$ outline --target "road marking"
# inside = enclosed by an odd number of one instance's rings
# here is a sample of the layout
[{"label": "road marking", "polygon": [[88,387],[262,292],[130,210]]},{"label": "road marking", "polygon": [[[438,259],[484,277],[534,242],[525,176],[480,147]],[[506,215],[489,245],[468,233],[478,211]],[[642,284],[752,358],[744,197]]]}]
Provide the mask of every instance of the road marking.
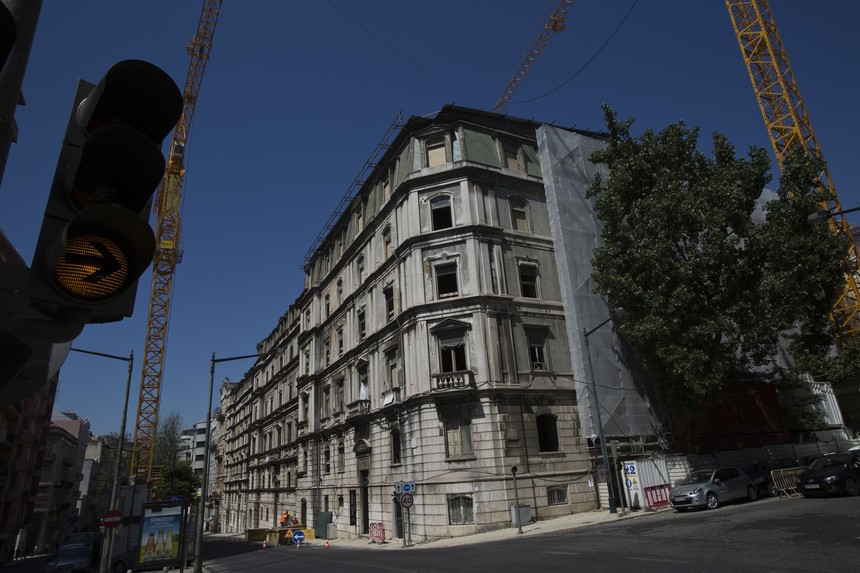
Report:
[{"label": "road marking", "polygon": [[575,552],[553,551],[542,551],[541,553],[547,554],[562,555],[578,555],[581,553]]},{"label": "road marking", "polygon": [[684,560],[677,560],[656,558],[636,557],[628,557],[628,559],[633,560],[656,562],[675,563],[679,564],[688,563],[688,561]]}]

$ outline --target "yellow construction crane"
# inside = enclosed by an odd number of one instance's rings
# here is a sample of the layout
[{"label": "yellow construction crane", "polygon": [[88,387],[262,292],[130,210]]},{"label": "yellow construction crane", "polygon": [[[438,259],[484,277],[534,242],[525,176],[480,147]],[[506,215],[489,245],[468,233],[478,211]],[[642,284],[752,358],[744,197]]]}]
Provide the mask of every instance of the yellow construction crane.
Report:
[{"label": "yellow construction crane", "polygon": [[505,89],[492,110],[494,112],[503,112],[509,101],[533,66],[542,51],[554,33],[565,30],[566,25],[564,18],[574,0],[563,0],[550,17],[550,21],[546,24],[538,37],[533,44],[529,52],[525,55],[517,72],[513,75]]},{"label": "yellow construction crane", "polygon": [[196,34],[187,48],[190,60],[183,96],[183,111],[172,137],[165,174],[154,207],[157,218],[156,232],[157,248],[154,258],[150,307],[131,465],[132,475],[145,471],[147,481],[151,478],[158,422],[158,417],[172,285],[176,265],[181,261],[182,253],[179,246],[180,234],[180,201],[185,171],[184,159],[188,135],[205,67],[208,61],[222,0],[204,0]]},{"label": "yellow construction crane", "polygon": [[[767,0],[725,0],[742,53],[780,169],[787,154],[799,145],[809,154],[823,157],[780,38]],[[856,244],[851,239],[848,255],[853,271],[846,278],[846,284],[832,312],[832,319],[841,332],[852,337],[860,334],[860,319],[857,315],[858,311],[860,276]],[[827,197],[821,208],[827,213],[827,221],[832,230],[852,237],[849,223],[845,217],[826,165],[819,177],[818,185]]]}]

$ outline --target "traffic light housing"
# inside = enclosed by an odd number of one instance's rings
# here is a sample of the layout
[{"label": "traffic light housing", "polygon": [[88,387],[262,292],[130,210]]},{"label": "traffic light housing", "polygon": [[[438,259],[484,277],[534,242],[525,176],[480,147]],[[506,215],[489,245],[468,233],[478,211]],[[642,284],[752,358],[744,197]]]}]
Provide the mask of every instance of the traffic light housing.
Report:
[{"label": "traffic light housing", "polygon": [[0,2],[0,70],[1,72],[13,49],[17,38],[17,25],[13,16],[7,6],[2,2]]},{"label": "traffic light housing", "polygon": [[152,261],[155,250],[155,236],[148,222],[153,195],[164,174],[166,164],[160,145],[180,118],[183,104],[181,92],[171,78],[158,67],[140,60],[125,60],[114,65],[97,85],[79,82],[47,204],[26,290],[32,306],[47,317],[66,319],[72,315],[90,323],[117,321],[132,315],[138,279]]}]

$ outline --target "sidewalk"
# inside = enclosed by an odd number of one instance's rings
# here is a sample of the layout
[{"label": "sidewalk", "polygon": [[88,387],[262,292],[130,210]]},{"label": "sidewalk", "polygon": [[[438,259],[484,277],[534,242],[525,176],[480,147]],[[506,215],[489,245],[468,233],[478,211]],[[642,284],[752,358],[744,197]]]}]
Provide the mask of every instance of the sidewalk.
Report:
[{"label": "sidewalk", "polygon": [[[649,516],[672,509],[668,507],[655,510],[640,510],[623,513],[611,514],[606,509],[574,514],[522,525],[523,537],[525,537],[615,522],[623,520]],[[410,547],[431,548],[442,548],[482,543],[520,537],[515,526],[501,529],[459,537],[439,539],[425,542],[414,542]],[[385,550],[407,549],[401,539],[391,539],[381,544],[373,543],[366,537],[352,539],[333,539],[329,541],[330,548],[347,547],[354,549]],[[244,534],[210,534],[210,538],[219,538],[232,541],[244,541]],[[325,545],[325,538],[306,541],[306,545],[313,547],[321,547]]]}]

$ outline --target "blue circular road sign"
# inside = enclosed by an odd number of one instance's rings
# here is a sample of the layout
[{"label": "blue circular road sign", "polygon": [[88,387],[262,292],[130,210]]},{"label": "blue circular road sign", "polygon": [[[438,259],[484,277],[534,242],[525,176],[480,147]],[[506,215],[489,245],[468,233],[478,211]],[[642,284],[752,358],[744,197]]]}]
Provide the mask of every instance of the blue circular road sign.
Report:
[{"label": "blue circular road sign", "polygon": [[302,543],[305,541],[305,535],[304,531],[300,530],[298,530],[293,533],[292,538],[293,543],[297,544]]}]

